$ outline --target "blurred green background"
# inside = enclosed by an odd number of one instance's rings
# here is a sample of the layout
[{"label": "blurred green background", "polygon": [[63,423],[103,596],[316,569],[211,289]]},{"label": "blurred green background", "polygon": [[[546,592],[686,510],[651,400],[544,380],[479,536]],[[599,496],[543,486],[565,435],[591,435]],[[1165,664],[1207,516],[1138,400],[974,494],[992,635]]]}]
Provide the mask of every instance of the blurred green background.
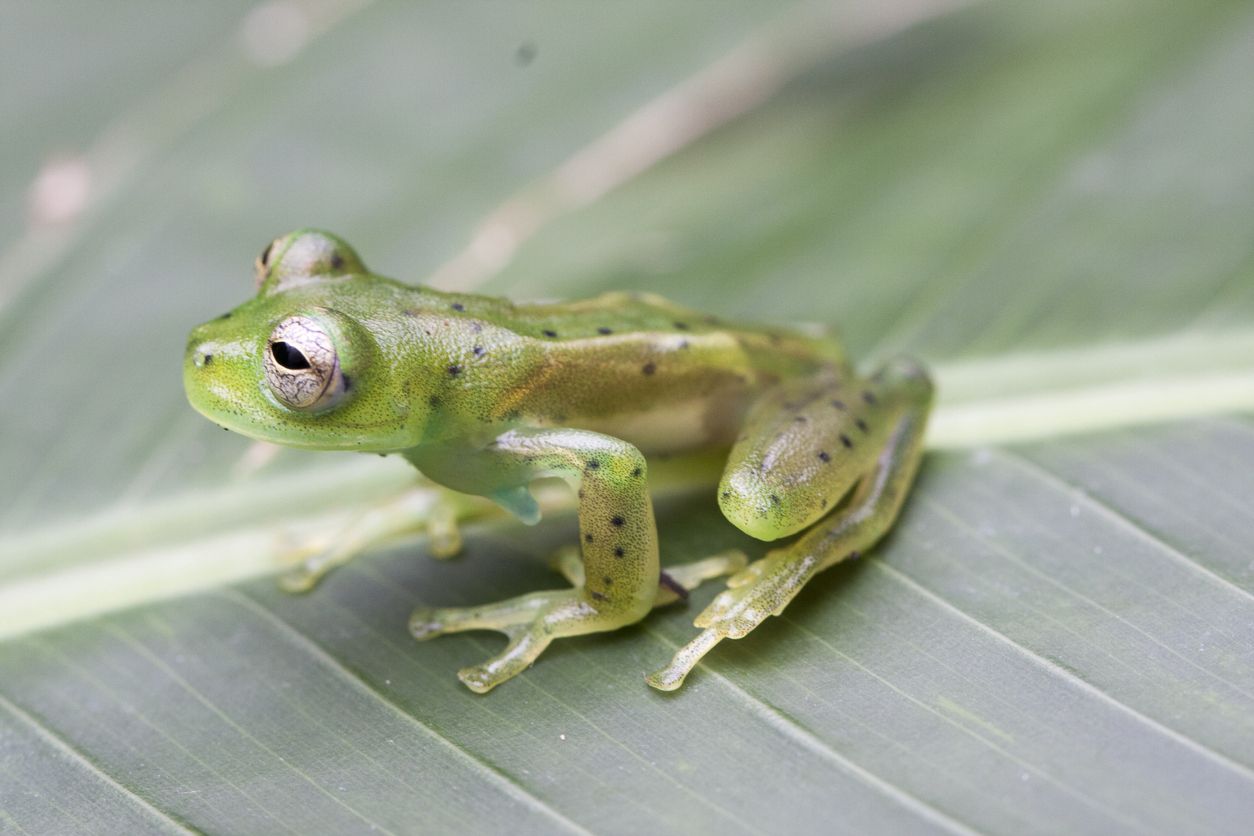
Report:
[{"label": "blurred green background", "polygon": [[[1254,3],[1224,1],[769,3],[444,2],[86,3],[0,3],[0,613],[0,833],[554,832],[1243,832],[1254,815],[1254,428],[1247,417],[1254,395]],[[464,558],[437,564],[417,539],[353,564],[308,597],[282,596],[271,577],[293,533],[326,528],[409,478],[394,461],[260,449],[193,414],[181,394],[180,367],[186,331],[251,294],[251,261],[273,235],[311,224],[343,234],[378,273],[529,299],[643,288],[731,317],[835,324],[866,363],[904,349],[932,364],[942,387],[936,442],[898,531],[866,562],[832,571],[748,640],[721,645],[677,695],[652,693],[641,680],[694,632],[689,621],[715,590],[629,630],[555,645],[534,669],[483,699],[463,690],[453,672],[496,651],[500,637],[477,633],[416,645],[403,628],[414,605],[482,602],[555,583],[543,559],[574,532],[569,513],[525,532],[497,522],[471,528]],[[660,504],[664,561],[683,562],[742,542],[703,492]]]}]

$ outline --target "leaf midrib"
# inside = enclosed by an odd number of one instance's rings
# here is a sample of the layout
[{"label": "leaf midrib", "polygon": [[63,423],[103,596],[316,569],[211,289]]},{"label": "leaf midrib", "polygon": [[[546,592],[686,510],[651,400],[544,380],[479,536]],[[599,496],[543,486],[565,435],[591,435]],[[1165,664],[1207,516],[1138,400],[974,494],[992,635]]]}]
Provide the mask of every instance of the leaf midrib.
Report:
[{"label": "leaf midrib", "polygon": [[[282,565],[273,546],[273,532],[296,523],[311,526],[310,514],[336,510],[349,484],[352,495],[376,501],[411,484],[406,469],[337,462],[311,466],[298,473],[256,478],[242,485],[188,493],[175,499],[134,504],[124,509],[108,510],[69,525],[57,520],[0,536],[0,552],[8,569],[0,585],[0,599],[29,602],[52,593],[54,600],[39,606],[39,622],[0,625],[0,638],[149,600],[130,583],[135,568],[148,561],[174,566],[214,541],[236,536],[245,547],[243,557],[229,568],[207,562],[193,563],[180,578],[177,592],[186,593],[273,572]],[[1087,431],[1107,430],[1191,417],[1254,411],[1254,333],[1176,335],[1159,340],[954,362],[935,369],[941,401],[932,418],[928,447],[940,449],[1040,440]],[[92,609],[55,599],[58,577],[70,578],[76,573],[92,572],[92,584],[103,584],[92,597]],[[690,489],[712,480],[717,471],[694,469],[671,482],[676,489]],[[547,510],[571,509],[569,496],[549,496]],[[293,484],[300,483],[299,501],[276,504],[263,498],[293,495]],[[128,586],[116,591],[118,604],[109,606],[109,577]],[[189,513],[200,522],[192,536],[185,535]],[[1026,389],[1021,381],[1032,381],[1036,389]]]}]

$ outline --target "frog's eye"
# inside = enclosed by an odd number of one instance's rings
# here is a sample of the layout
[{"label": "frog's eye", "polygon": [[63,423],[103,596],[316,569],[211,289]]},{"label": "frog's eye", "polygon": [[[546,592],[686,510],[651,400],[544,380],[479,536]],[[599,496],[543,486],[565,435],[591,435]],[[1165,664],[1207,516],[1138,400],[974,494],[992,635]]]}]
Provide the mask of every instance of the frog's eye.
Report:
[{"label": "frog's eye", "polygon": [[367,272],[356,252],[341,239],[329,233],[306,229],[287,234],[276,239],[267,246],[255,263],[255,275],[258,288],[263,294],[274,293],[314,281],[352,277]]},{"label": "frog's eye", "polygon": [[330,333],[317,319],[302,314],[285,319],[277,325],[266,344],[264,358],[266,381],[275,397],[285,406],[302,411],[317,411],[330,408],[341,398],[347,387],[338,356]]},{"label": "frog's eye", "polygon": [[281,239],[275,239],[268,244],[255,261],[255,281],[258,288],[262,285],[270,270],[271,264],[271,258],[274,253],[276,246]]}]

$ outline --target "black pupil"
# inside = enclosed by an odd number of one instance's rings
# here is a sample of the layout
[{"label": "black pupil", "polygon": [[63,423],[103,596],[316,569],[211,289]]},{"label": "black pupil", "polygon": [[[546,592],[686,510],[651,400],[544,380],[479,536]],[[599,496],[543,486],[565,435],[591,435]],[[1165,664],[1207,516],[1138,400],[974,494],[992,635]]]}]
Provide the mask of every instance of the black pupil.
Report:
[{"label": "black pupil", "polygon": [[287,343],[282,341],[276,341],[271,346],[271,352],[276,362],[283,367],[292,370],[310,369],[311,365],[303,353]]}]

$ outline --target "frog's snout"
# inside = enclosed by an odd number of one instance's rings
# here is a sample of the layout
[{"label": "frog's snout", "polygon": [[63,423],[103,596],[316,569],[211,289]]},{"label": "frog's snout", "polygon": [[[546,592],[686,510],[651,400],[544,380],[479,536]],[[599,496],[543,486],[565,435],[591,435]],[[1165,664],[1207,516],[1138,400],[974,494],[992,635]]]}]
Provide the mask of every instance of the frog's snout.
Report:
[{"label": "frog's snout", "polygon": [[246,406],[239,396],[237,383],[241,372],[239,347],[232,342],[193,331],[185,348],[182,369],[184,391],[192,407],[216,423],[236,429],[233,423]]}]

